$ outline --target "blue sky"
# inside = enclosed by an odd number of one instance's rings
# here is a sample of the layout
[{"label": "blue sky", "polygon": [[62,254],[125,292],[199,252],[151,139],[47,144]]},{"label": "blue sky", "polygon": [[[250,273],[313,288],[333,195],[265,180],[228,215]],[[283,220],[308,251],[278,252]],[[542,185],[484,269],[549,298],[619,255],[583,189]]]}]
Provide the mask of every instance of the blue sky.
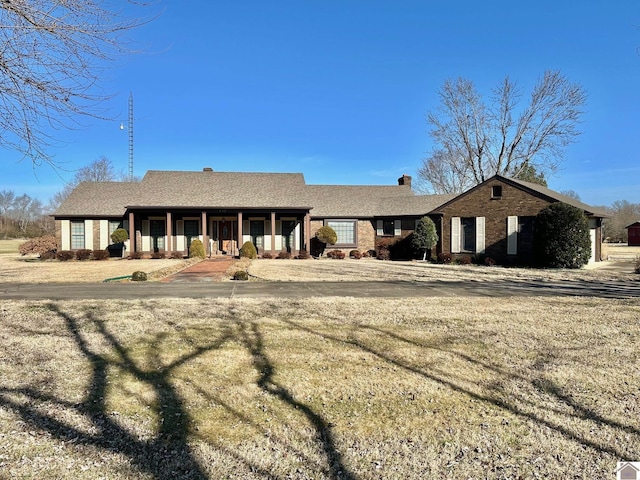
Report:
[{"label": "blue sky", "polygon": [[126,122],[129,91],[134,95],[134,173],[141,176],[149,169],[201,170],[205,166],[224,171],[302,172],[311,184],[392,184],[404,173],[414,176],[431,147],[425,115],[438,105],[437,91],[447,78],[468,77],[486,96],[508,73],[527,93],[545,70],[558,70],[584,87],[589,96],[581,137],[567,149],[563,167],[548,183],[555,190],[575,190],[587,204],[608,205],[619,199],[640,203],[640,164],[638,160],[640,115],[640,3],[636,0],[475,1],[337,0],[309,1],[276,1],[160,0],[149,13],[160,12],[159,18],[131,34],[144,53],[125,59],[109,71],[103,85],[116,95],[106,103],[113,121],[91,120],[85,128],[59,133],[65,144],[52,152],[62,168],[57,173],[47,166],[35,168],[13,151],[0,150],[6,169],[0,177],[0,190],[8,189],[47,201],[77,169],[104,155],[121,171],[128,171],[128,135],[119,129],[120,122]]}]

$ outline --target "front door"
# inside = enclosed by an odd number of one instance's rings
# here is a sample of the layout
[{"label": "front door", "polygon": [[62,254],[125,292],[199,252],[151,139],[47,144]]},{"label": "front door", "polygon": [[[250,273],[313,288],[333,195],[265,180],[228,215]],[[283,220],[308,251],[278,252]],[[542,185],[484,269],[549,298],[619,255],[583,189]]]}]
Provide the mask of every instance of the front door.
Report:
[{"label": "front door", "polygon": [[219,249],[224,253],[232,251],[233,229],[233,221],[224,221],[224,220],[220,222],[219,233]]},{"label": "front door", "polygon": [[150,233],[152,241],[152,248],[153,252],[159,252],[165,250],[165,220],[150,220]]}]

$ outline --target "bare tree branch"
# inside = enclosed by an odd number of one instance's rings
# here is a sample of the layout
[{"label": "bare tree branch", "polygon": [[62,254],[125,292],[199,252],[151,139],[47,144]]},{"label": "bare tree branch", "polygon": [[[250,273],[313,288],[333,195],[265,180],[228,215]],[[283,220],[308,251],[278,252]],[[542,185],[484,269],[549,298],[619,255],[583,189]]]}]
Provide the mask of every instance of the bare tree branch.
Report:
[{"label": "bare tree branch", "polygon": [[[77,128],[82,117],[104,118],[105,113],[99,105],[110,96],[100,87],[105,69],[117,59],[133,51],[124,34],[146,22],[140,19],[129,18],[120,10],[111,10],[98,0],[0,0],[0,143],[3,147],[19,151],[36,165],[47,163],[54,165],[49,148],[56,143],[56,130]],[[129,4],[143,6],[147,4],[129,0]]]},{"label": "bare tree branch", "polygon": [[522,93],[515,83],[507,76],[493,92],[490,105],[485,104],[472,82],[466,79],[446,80],[439,92],[441,104],[437,110],[429,113],[427,117],[434,145],[433,152],[423,162],[418,175],[429,191],[437,193],[458,193],[496,174],[516,177],[525,169],[532,168],[541,175],[554,173],[560,164],[565,147],[575,141],[580,132],[578,128],[587,96],[581,86],[571,82],[559,72],[547,71],[532,90],[528,105],[521,107]]}]

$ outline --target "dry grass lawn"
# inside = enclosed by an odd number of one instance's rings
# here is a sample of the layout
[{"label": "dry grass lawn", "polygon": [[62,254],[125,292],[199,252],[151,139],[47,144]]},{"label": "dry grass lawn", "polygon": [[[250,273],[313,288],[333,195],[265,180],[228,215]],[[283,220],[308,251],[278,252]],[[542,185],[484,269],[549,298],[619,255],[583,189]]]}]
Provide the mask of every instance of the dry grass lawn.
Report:
[{"label": "dry grass lawn", "polygon": [[462,298],[385,300],[328,298],[298,301],[268,300],[166,300],[119,302],[3,302],[0,306],[0,478],[78,479],[271,478],[354,479],[613,478],[617,459],[640,460],[640,382],[637,372],[640,343],[640,300],[610,300],[575,298],[466,299]]}]

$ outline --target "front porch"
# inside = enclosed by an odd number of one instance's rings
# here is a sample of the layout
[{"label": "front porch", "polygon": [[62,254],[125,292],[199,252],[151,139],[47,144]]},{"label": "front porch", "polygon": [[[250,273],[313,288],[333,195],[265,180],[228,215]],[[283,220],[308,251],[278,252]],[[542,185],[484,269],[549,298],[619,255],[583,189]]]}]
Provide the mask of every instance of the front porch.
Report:
[{"label": "front porch", "polygon": [[126,226],[134,225],[134,229],[129,229],[130,235],[128,250],[148,254],[162,252],[168,255],[179,252],[187,257],[190,244],[195,239],[202,241],[207,256],[231,255],[236,257],[243,243],[251,241],[260,255],[268,252],[274,255],[284,250],[294,255],[301,250],[307,250],[310,239],[310,217],[308,211],[282,210],[275,211],[253,210],[206,210],[198,211],[177,209],[166,211],[148,210],[128,210]]}]

